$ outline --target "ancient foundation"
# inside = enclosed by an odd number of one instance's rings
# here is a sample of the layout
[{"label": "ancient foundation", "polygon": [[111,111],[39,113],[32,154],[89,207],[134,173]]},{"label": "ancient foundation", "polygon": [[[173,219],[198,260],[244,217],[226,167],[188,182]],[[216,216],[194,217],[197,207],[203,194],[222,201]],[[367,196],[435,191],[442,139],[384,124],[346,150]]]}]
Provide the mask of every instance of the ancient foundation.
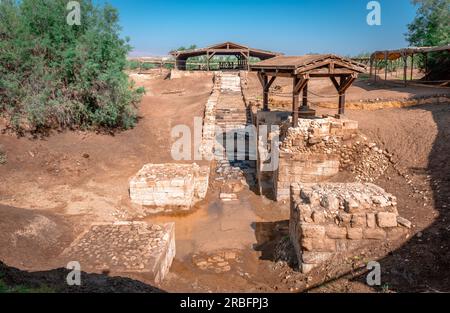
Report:
[{"label": "ancient foundation", "polygon": [[209,174],[210,170],[209,166],[205,166],[201,167],[195,164],[146,164],[130,181],[130,196],[133,203],[145,206],[156,207],[179,207],[185,210],[189,209],[196,203],[202,200],[206,196],[209,180]]},{"label": "ancient foundation", "polygon": [[175,228],[174,223],[159,225],[152,225],[142,222],[118,222],[111,224],[94,224],[67,248],[63,253],[63,258],[69,261],[76,261],[80,263],[82,272],[108,272],[112,275],[122,275],[143,277],[157,283],[161,282],[169,271],[171,265],[176,252],[175,247]]},{"label": "ancient foundation", "polygon": [[329,118],[307,119],[300,119],[298,127],[292,128],[289,121],[282,124],[280,138],[281,144],[278,170],[274,173],[273,184],[273,193],[277,201],[288,200],[290,193],[290,184],[299,182],[306,183],[323,182],[339,173],[341,162],[341,156],[342,148],[348,141],[356,136],[358,129],[358,122],[350,120],[327,117]]},{"label": "ancient foundation", "polygon": [[353,251],[377,241],[382,242],[399,238],[407,233],[407,228],[411,227],[410,222],[398,216],[396,198],[379,187],[369,183],[337,184],[326,183],[322,184],[292,184],[291,192],[290,237],[294,246],[302,272],[307,273],[316,267],[338,255]]}]

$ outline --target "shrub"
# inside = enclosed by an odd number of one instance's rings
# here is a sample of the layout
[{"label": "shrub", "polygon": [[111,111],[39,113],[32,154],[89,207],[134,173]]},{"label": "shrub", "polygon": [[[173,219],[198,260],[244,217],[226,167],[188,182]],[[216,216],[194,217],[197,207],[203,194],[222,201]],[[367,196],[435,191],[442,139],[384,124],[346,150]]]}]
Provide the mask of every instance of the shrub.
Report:
[{"label": "shrub", "polygon": [[126,57],[131,48],[126,40],[120,38],[117,11],[109,5],[95,7],[90,0],[81,0],[81,25],[70,26],[66,21],[68,0],[21,0],[0,0],[0,87],[0,111],[10,119],[12,125],[17,131],[26,130],[37,131],[47,128],[65,128],[80,127],[87,128],[112,127],[127,128],[132,127],[136,121],[137,107],[143,90],[134,87],[124,72],[127,62]]}]

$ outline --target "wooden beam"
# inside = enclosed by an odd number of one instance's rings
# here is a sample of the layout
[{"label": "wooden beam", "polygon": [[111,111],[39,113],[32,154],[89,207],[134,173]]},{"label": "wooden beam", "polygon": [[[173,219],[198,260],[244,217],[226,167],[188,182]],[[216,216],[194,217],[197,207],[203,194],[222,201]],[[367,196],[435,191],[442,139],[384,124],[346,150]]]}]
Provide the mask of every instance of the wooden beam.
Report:
[{"label": "wooden beam", "polygon": [[269,98],[269,90],[266,88],[268,84],[268,77],[269,76],[265,75],[263,77],[263,111],[269,111],[269,106],[268,102]]},{"label": "wooden beam", "polygon": [[339,109],[338,114],[340,115],[344,115],[345,113],[345,92],[344,94],[340,94],[339,97]]},{"label": "wooden beam", "polygon": [[263,76],[265,75],[261,72],[259,72],[258,71],[257,76],[263,89],[263,91],[265,86]]},{"label": "wooden beam", "polygon": [[307,110],[308,106],[308,83],[307,81],[303,89],[302,106],[304,110]]},{"label": "wooden beam", "polygon": [[388,61],[388,51],[385,51],[384,57],[385,65],[385,84],[387,80]]},{"label": "wooden beam", "polygon": [[262,73],[269,76],[283,77],[292,78],[295,76],[297,76],[292,73],[285,72],[269,71],[257,71],[258,73]]},{"label": "wooden beam", "polygon": [[407,84],[407,55],[405,54],[403,55],[404,67],[404,85],[406,88]]},{"label": "wooden beam", "polygon": [[293,93],[296,94],[300,93],[303,89],[307,83],[308,82],[308,78],[295,76],[299,79],[294,79],[294,84]]},{"label": "wooden beam", "polygon": [[414,62],[414,54],[411,54],[411,81],[413,80],[413,76]]},{"label": "wooden beam", "polygon": [[357,78],[353,76],[349,76],[349,77],[342,79],[341,77],[341,83],[339,89],[339,93],[345,93],[347,89],[351,86],[356,79]]},{"label": "wooden beam", "polygon": [[331,80],[337,91],[339,91],[340,86],[335,77],[330,77]]},{"label": "wooden beam", "polygon": [[297,86],[301,85],[301,84],[303,80],[296,76],[293,79],[293,91],[292,110],[292,117],[293,127],[297,127],[298,123],[299,114],[298,109],[299,111],[299,92]]},{"label": "wooden beam", "polygon": [[371,57],[370,60],[370,78],[372,78],[373,72],[373,57]]},{"label": "wooden beam", "polygon": [[274,82],[276,78],[276,76],[272,76],[266,87],[266,88],[268,92],[270,88]]}]

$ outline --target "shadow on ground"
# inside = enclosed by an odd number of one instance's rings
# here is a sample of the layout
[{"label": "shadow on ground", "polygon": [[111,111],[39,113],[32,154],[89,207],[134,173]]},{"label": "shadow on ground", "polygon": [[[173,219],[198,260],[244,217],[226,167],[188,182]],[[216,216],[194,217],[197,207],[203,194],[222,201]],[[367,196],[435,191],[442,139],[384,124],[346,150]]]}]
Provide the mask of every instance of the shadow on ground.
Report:
[{"label": "shadow on ground", "polygon": [[70,272],[69,270],[63,268],[39,272],[29,272],[20,270],[16,268],[10,267],[0,261],[0,292],[46,292],[69,293],[161,293],[165,291],[155,287],[133,279],[120,277],[111,277],[106,274],[90,274],[83,272],[81,274],[81,286],[68,286],[66,279]]}]

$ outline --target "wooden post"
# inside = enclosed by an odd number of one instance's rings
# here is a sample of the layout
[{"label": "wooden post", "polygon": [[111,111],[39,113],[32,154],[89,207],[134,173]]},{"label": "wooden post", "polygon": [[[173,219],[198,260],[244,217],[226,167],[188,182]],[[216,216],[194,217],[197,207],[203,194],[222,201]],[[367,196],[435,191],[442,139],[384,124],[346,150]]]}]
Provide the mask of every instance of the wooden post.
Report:
[{"label": "wooden post", "polygon": [[407,85],[407,55],[403,55],[404,67],[404,84],[406,88]]},{"label": "wooden post", "polygon": [[378,60],[376,60],[375,63],[375,73],[374,80],[376,83],[377,79],[377,74],[378,64]]},{"label": "wooden post", "polygon": [[414,62],[414,54],[412,54],[411,57],[411,81],[413,80],[413,76]]},{"label": "wooden post", "polygon": [[293,80],[293,94],[292,109],[293,115],[292,117],[293,127],[297,127],[298,123],[299,111],[298,113],[299,107],[299,91],[295,91],[296,87],[300,81],[300,77],[299,79],[296,75]]},{"label": "wooden post", "polygon": [[427,81],[429,80],[428,73],[428,53],[426,53],[428,52],[424,53],[425,71],[425,80]]},{"label": "wooden post", "polygon": [[369,75],[371,79],[373,75],[373,56],[371,56],[370,59],[370,73]]},{"label": "wooden post", "polygon": [[269,95],[268,80],[268,76],[264,74],[263,77],[264,86],[263,95],[263,111],[269,111],[269,104],[268,106],[269,99]]},{"label": "wooden post", "polygon": [[344,115],[345,113],[345,92],[341,93],[343,94],[339,94],[339,109],[338,114],[340,115]]},{"label": "wooden post", "polygon": [[388,51],[385,51],[384,57],[385,63],[385,85],[387,80],[388,62]]},{"label": "wooden post", "polygon": [[331,80],[333,84],[338,92],[339,96],[339,107],[338,114],[340,115],[344,115],[345,113],[345,95],[346,91],[352,84],[356,79],[358,75],[354,74],[353,74],[349,76],[341,76],[340,78],[340,82],[338,83],[335,77],[330,77]]},{"label": "wooden post", "polygon": [[210,60],[209,51],[207,51],[207,70],[209,73],[210,69]]},{"label": "wooden post", "polygon": [[302,110],[308,110],[308,84],[306,83],[305,87],[303,89],[303,93],[302,106]]}]

